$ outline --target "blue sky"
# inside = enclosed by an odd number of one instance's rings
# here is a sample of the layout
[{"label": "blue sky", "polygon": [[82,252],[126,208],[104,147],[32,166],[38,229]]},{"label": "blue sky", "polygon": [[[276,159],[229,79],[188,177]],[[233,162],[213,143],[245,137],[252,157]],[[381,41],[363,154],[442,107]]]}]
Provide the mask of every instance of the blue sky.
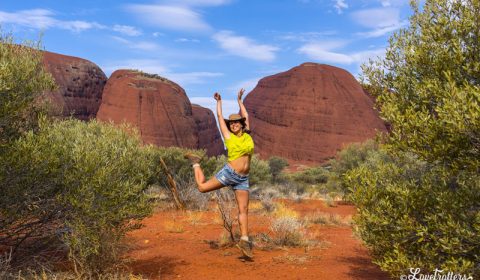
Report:
[{"label": "blue sky", "polygon": [[0,2],[0,25],[4,31],[11,32],[17,40],[39,39],[39,34],[43,33],[42,42],[46,50],[87,59],[97,64],[109,76],[114,70],[122,68],[137,69],[166,77],[182,86],[193,103],[214,109],[213,93],[218,90],[223,96],[226,115],[237,110],[234,99],[239,88],[244,87],[248,92],[253,89],[260,78],[287,70],[304,62],[325,63],[346,69],[355,76],[360,72],[360,65],[370,57],[382,56],[392,32],[406,26],[411,11],[407,0],[194,0],[147,0],[143,1],[105,0],[60,1],[56,0],[29,0],[19,1],[5,0]]}]

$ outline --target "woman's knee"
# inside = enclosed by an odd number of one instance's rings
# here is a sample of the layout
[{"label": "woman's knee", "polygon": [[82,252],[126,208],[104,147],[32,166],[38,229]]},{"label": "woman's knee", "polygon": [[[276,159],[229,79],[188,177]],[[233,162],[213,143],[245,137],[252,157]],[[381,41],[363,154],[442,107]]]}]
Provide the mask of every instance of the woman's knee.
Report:
[{"label": "woman's knee", "polygon": [[248,205],[240,205],[238,209],[239,209],[239,215],[245,214],[246,216],[248,213]]},{"label": "woman's knee", "polygon": [[207,183],[201,183],[199,184],[198,185],[198,189],[201,193],[205,193],[208,192],[208,188],[206,184]]}]

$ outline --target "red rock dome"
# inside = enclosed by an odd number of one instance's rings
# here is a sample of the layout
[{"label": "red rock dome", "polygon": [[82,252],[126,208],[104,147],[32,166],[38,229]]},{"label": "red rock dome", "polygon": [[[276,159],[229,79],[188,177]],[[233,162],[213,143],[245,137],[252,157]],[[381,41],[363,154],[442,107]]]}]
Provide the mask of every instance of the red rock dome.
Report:
[{"label": "red rock dome", "polygon": [[263,78],[259,81],[257,86],[247,95],[244,102],[251,120],[252,134],[255,144],[255,151],[265,158],[275,155],[283,157],[293,162],[316,163],[321,163],[335,156],[336,152],[345,145],[354,142],[361,142],[374,137],[377,131],[386,131],[385,125],[374,109],[373,101],[369,98],[360,85],[352,75],[343,69],[327,65],[312,63],[305,63],[287,71]]},{"label": "red rock dome", "polygon": [[138,128],[142,140],[146,143],[167,147],[172,146],[199,149],[206,149],[208,155],[217,155],[223,153],[223,144],[212,112],[208,109],[196,105],[192,106],[183,88],[170,80],[154,75],[131,70],[116,70],[108,80],[104,90],[102,102],[96,118],[102,121],[112,121],[116,123],[128,122]]},{"label": "red rock dome", "polygon": [[47,71],[52,74],[58,87],[56,91],[46,93],[46,95],[52,102],[52,112],[54,116],[61,117],[72,117],[84,120],[95,118],[101,102],[103,89],[107,80],[107,78],[103,71],[95,64],[85,59],[48,52],[43,52],[43,62]]}]

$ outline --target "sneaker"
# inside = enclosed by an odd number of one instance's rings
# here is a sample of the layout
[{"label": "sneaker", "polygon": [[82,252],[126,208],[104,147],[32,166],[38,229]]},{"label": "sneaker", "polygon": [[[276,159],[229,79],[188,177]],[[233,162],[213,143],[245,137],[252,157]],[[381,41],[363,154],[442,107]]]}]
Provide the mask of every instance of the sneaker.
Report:
[{"label": "sneaker", "polygon": [[237,244],[236,246],[240,249],[244,256],[249,258],[253,258],[253,253],[252,248],[253,246],[251,242],[243,240],[240,240]]},{"label": "sneaker", "polygon": [[202,157],[199,156],[191,152],[184,154],[184,158],[185,158],[190,160],[192,164],[196,164],[200,162],[202,158]]}]

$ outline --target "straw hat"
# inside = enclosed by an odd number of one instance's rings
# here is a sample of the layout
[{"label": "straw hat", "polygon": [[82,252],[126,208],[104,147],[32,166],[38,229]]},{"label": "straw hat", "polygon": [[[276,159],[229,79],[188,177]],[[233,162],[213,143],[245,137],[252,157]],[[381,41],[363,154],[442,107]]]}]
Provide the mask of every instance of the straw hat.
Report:
[{"label": "straw hat", "polygon": [[239,121],[243,123],[244,121],[245,123],[246,118],[245,118],[238,114],[231,114],[228,119],[224,119],[227,125],[228,126],[231,121]]}]

